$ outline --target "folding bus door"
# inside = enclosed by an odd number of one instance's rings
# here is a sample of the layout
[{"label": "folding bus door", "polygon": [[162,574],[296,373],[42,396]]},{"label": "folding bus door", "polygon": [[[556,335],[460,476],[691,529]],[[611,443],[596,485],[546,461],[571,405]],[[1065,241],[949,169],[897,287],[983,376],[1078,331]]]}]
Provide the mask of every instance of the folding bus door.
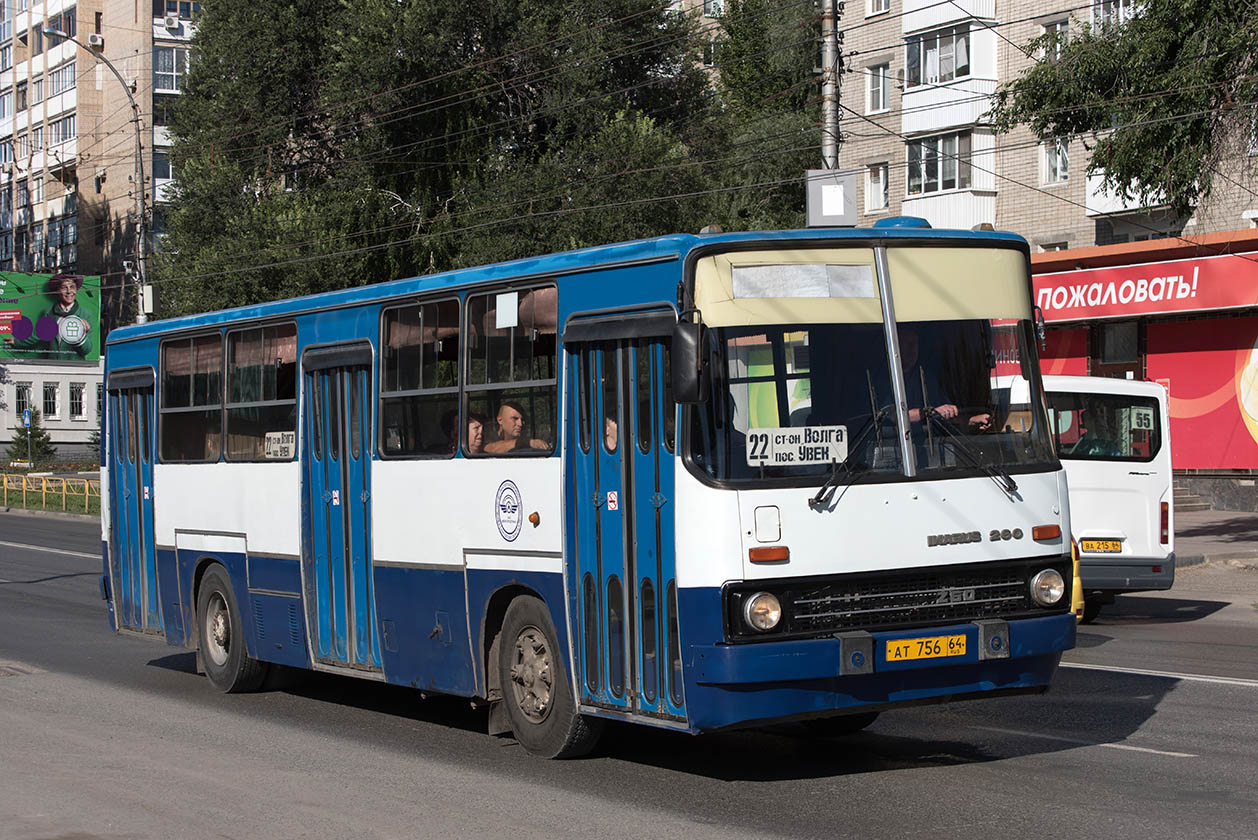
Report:
[{"label": "folding bus door", "polygon": [[108,427],[110,483],[112,496],[111,513],[110,577],[119,628],[148,632],[162,632],[162,615],[158,596],[154,525],[153,470],[155,442],[153,373],[150,369],[111,373],[108,391]]},{"label": "folding bus door", "polygon": [[371,510],[370,487],[372,401],[371,350],[368,344],[352,344],[308,350],[303,357],[303,464],[305,496],[303,568],[312,651],[318,663],[377,671],[381,665],[371,568]]},{"label": "folding bus door", "polygon": [[[599,331],[569,328],[565,335],[566,369],[569,546],[568,583],[574,621],[573,636],[582,703],[660,717],[685,718],[676,601],[673,518],[673,456],[674,412],[667,383],[668,362],[666,340],[659,336],[633,335],[609,341],[577,341],[586,334]],[[666,319],[653,316],[635,328],[617,327],[621,331],[656,332],[672,323],[671,311]]]}]

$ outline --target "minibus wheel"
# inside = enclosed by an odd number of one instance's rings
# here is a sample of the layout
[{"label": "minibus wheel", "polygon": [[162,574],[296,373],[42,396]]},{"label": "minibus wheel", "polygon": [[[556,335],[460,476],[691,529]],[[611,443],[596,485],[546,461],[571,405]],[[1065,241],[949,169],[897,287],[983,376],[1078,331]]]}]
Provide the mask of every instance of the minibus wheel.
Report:
[{"label": "minibus wheel", "polygon": [[1104,603],[1098,598],[1085,598],[1084,607],[1081,622],[1083,624],[1091,624],[1100,614]]},{"label": "minibus wheel", "polygon": [[532,596],[521,596],[512,601],[505,614],[499,650],[499,675],[503,702],[513,735],[527,752],[544,758],[572,758],[586,754],[595,746],[602,729],[602,721],[580,715],[577,710],[562,654],[548,611],[542,601]]},{"label": "minibus wheel", "polygon": [[213,564],[206,570],[199,589],[197,603],[198,636],[200,656],[207,678],[214,687],[226,693],[248,692],[258,689],[265,679],[268,669],[267,664],[251,658],[247,654],[241,617],[227,572],[221,565]]}]

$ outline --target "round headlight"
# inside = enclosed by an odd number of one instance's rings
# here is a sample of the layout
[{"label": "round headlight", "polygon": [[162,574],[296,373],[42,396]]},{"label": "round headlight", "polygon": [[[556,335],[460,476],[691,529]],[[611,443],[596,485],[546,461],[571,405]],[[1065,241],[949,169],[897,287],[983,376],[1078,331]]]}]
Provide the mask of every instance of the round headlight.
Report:
[{"label": "round headlight", "polygon": [[761,592],[753,595],[744,602],[744,617],[747,624],[755,630],[763,632],[773,629],[779,622],[781,618],[781,607],[778,598],[771,593]]},{"label": "round headlight", "polygon": [[1066,590],[1065,583],[1060,573],[1053,569],[1045,569],[1033,576],[1030,582],[1030,589],[1032,597],[1038,605],[1048,607],[1058,604],[1062,599]]}]

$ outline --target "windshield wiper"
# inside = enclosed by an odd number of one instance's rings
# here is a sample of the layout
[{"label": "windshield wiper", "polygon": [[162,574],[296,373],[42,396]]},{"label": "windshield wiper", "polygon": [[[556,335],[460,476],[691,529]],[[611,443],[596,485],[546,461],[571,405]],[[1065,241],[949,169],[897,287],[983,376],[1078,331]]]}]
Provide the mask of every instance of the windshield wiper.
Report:
[{"label": "windshield wiper", "polygon": [[842,461],[832,461],[832,469],[825,481],[814,496],[808,500],[809,507],[828,505],[840,485],[840,474],[846,474],[851,481],[857,474],[851,459],[861,444],[871,431],[879,427],[890,411],[889,405],[875,412],[865,421],[857,435],[850,443],[848,453]]},{"label": "windshield wiper", "polygon": [[990,464],[986,460],[976,453],[968,443],[956,434],[934,408],[929,406],[923,409],[923,414],[941,430],[953,446],[955,451],[960,453],[972,464],[991,478],[1012,501],[1019,486],[1006,471]]}]

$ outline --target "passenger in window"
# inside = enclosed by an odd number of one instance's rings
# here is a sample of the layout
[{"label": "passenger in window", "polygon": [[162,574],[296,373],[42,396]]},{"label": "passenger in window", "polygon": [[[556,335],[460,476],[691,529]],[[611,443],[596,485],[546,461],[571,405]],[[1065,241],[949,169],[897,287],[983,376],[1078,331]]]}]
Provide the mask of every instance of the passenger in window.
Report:
[{"label": "passenger in window", "polygon": [[468,454],[480,454],[485,451],[484,436],[484,429],[486,418],[478,412],[470,412],[468,416],[468,432],[467,437],[468,445],[467,450]]},{"label": "passenger in window", "polygon": [[605,446],[608,452],[615,452],[618,445],[618,426],[616,421],[610,416],[606,416],[604,423],[604,440]]},{"label": "passenger in window", "polygon": [[531,439],[524,435],[526,425],[524,408],[514,401],[508,401],[501,404],[496,415],[497,439],[484,445],[484,453],[500,454],[518,450],[536,449],[541,450],[549,450],[549,444],[536,438]]}]

